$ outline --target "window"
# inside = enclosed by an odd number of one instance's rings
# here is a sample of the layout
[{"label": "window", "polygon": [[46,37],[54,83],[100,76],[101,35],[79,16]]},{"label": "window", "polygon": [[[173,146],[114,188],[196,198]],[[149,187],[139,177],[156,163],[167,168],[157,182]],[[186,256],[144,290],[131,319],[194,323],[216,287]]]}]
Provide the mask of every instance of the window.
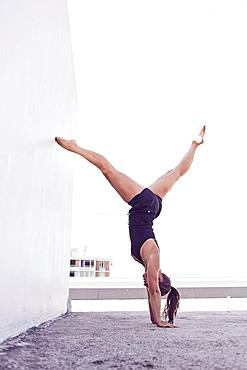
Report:
[{"label": "window", "polygon": [[75,266],[76,264],[76,260],[72,260],[74,259],[70,260],[70,266]]},{"label": "window", "polygon": [[70,271],[70,277],[74,277],[75,276],[75,272],[74,271]]},{"label": "window", "polygon": [[81,271],[80,273],[80,277],[94,277],[94,271]]},{"label": "window", "polygon": [[81,263],[81,267],[89,268],[93,268],[94,266],[94,260],[82,260]]},{"label": "window", "polygon": [[99,261],[99,269],[104,269],[105,267],[105,262],[103,261]]}]

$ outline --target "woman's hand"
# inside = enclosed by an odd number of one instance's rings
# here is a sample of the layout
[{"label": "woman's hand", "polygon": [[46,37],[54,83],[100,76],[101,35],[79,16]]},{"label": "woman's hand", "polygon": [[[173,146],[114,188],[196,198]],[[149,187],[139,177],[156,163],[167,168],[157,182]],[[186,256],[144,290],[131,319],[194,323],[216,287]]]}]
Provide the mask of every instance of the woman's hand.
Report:
[{"label": "woman's hand", "polygon": [[168,321],[163,321],[161,320],[160,322],[156,324],[158,327],[169,328],[177,328],[177,326],[173,324],[166,322]]}]

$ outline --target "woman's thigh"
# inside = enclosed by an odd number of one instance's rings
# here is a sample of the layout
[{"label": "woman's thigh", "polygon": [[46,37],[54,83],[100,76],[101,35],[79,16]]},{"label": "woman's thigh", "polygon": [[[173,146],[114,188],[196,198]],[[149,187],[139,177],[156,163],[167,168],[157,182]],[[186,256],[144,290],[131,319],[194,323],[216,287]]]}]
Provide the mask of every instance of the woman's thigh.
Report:
[{"label": "woman's thigh", "polygon": [[112,186],[118,193],[122,198],[124,201],[128,203],[133,197],[141,192],[144,188],[144,187],[139,184],[132,179],[128,176],[111,166],[111,167],[104,171],[104,175],[110,183]]}]

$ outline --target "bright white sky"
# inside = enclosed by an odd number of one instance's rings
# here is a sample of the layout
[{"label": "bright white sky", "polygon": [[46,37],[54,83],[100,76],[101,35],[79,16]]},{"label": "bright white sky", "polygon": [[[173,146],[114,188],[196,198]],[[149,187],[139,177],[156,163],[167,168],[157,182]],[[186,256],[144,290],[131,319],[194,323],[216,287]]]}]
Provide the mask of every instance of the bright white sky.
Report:
[{"label": "bright white sky", "polygon": [[[246,169],[247,77],[247,55],[246,50],[247,28],[247,1],[233,0],[178,0],[172,1],[152,0],[68,0],[79,109],[78,126],[75,134],[78,144],[103,154],[118,168],[146,187],[159,176],[177,164],[189,147],[191,140],[205,121],[207,125],[206,143],[198,149],[192,168],[175,186],[163,201],[163,212],[153,225],[161,250],[161,269],[172,277],[191,276],[246,276],[247,239],[246,235],[247,183],[245,173]],[[112,275],[116,277],[139,277],[143,267],[131,259],[127,213],[129,208],[114,191],[98,170],[80,157],[69,154],[75,170],[72,248],[86,249],[86,256],[111,258],[113,265]]]}]

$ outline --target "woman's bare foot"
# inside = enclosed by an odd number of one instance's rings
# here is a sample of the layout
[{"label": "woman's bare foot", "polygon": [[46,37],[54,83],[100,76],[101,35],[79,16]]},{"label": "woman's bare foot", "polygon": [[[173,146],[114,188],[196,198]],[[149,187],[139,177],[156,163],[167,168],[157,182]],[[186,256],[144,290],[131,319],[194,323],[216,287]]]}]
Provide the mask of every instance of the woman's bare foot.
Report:
[{"label": "woman's bare foot", "polygon": [[63,139],[60,137],[55,137],[55,140],[59,145],[67,150],[74,152],[78,147],[75,140],[67,140]]},{"label": "woman's bare foot", "polygon": [[199,145],[204,143],[204,137],[206,129],[206,128],[205,124],[200,131],[200,133],[199,133],[197,138],[193,140],[193,143],[197,143],[195,144]]}]

